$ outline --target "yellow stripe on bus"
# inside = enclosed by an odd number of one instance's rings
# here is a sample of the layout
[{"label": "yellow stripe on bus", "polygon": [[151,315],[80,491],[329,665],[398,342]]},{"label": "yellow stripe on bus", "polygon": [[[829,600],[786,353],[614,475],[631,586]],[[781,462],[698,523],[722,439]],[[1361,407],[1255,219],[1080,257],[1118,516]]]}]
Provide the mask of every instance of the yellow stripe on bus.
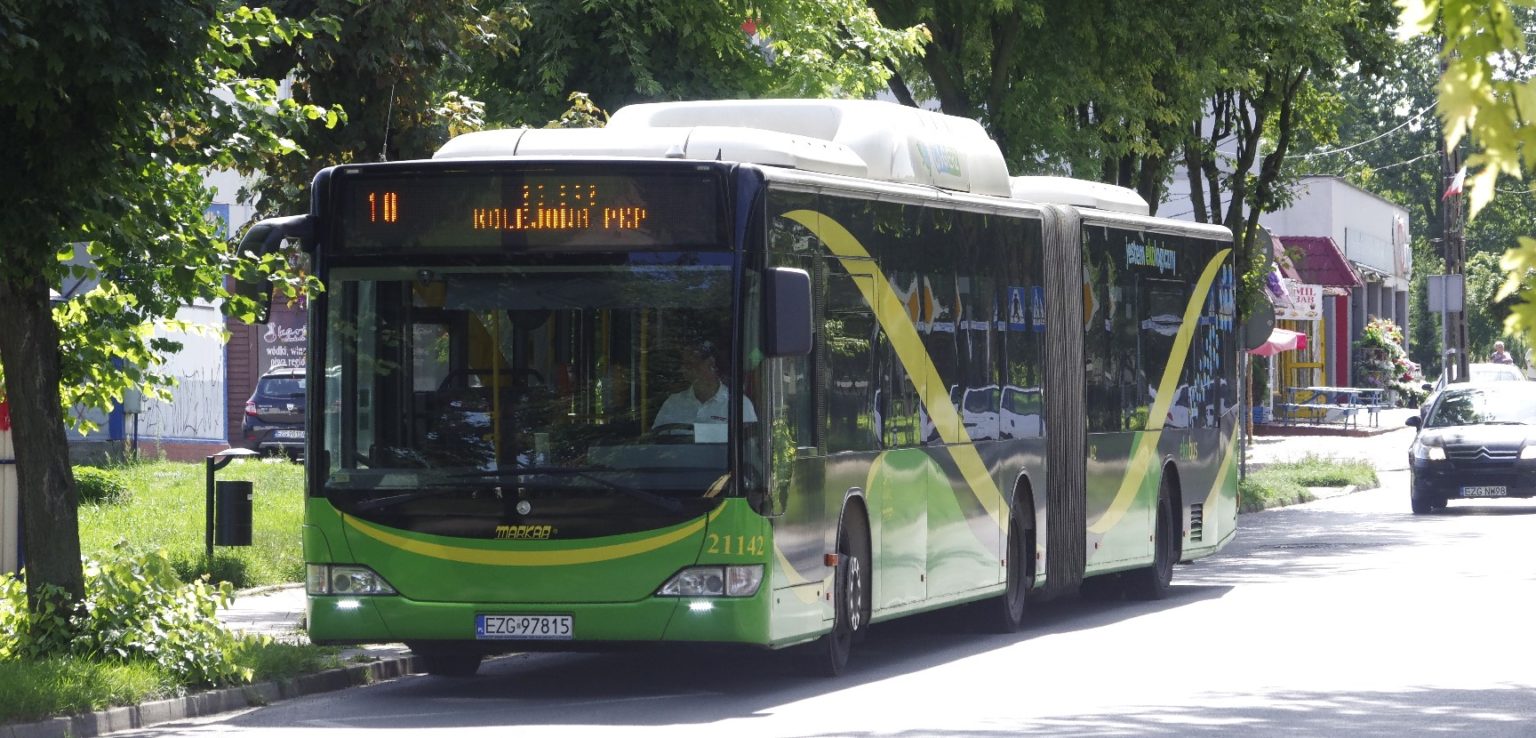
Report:
[{"label": "yellow stripe on bus", "polygon": [[1101,535],[1114,527],[1130,508],[1141,486],[1154,464],[1157,447],[1170,405],[1174,398],[1198,321],[1199,313],[1205,303],[1212,284],[1231,249],[1223,249],[1207,264],[1185,309],[1182,321],[1148,416],[1146,432],[1136,434],[1132,452],[1123,478],[1117,494],[1103,514],[1089,525],[1088,531]]},{"label": "yellow stripe on bus", "polygon": [[1209,511],[1214,511],[1227,477],[1233,464],[1234,459],[1238,456],[1237,436],[1242,424],[1240,416],[1228,438],[1227,450],[1219,467],[1210,491],[1205,501],[1203,509]]},{"label": "yellow stripe on bus", "polygon": [[814,211],[797,209],[782,216],[803,225],[820,239],[839,260],[848,273],[872,276],[872,280],[855,280],[868,304],[872,307],[896,354],[909,376],[923,379],[919,389],[921,401],[950,452],[959,470],[990,517],[1000,526],[1004,524],[1007,508],[1004,498],[972,443],[929,355],[915,326],[911,321],[895,317],[909,315],[906,307],[860,242],[839,223]]},{"label": "yellow stripe on bus", "polygon": [[706,525],[724,510],[723,504],[710,514],[662,531],[648,537],[622,543],[583,548],[556,550],[499,550],[440,544],[402,536],[348,515],[341,516],[347,526],[390,547],[420,555],[453,562],[499,566],[552,566],[597,563],[648,553],[700,533]]}]

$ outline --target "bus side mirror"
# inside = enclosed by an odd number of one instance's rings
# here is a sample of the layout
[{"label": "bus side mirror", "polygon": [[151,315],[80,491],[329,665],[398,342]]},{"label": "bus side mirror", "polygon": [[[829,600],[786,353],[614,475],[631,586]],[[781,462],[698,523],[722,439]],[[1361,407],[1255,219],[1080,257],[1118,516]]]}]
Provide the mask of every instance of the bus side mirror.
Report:
[{"label": "bus side mirror", "polygon": [[[258,259],[275,252],[285,239],[308,240],[313,236],[313,225],[309,215],[300,215],[267,219],[255,223],[244,234],[237,249],[240,254],[249,253]],[[269,320],[272,289],[271,283],[266,281],[245,281],[237,278],[234,282],[234,294],[253,300],[258,306],[257,321],[264,324]]]},{"label": "bus side mirror", "polygon": [[803,269],[776,267],[769,270],[766,282],[765,307],[766,318],[765,333],[765,352],[768,357],[799,356],[809,354],[812,347],[812,304],[810,275]]}]

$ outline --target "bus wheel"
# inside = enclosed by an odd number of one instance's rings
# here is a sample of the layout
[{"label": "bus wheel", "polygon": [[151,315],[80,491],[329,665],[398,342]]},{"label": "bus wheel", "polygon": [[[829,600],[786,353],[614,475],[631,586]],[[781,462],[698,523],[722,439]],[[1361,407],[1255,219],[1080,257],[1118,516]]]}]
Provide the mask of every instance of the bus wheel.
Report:
[{"label": "bus wheel", "polygon": [[830,632],[806,647],[811,671],[829,677],[838,676],[847,665],[853,642],[862,636],[868,624],[870,569],[868,565],[868,550],[867,537],[860,522],[845,520],[840,527],[838,537],[838,561],[834,577],[834,625]]},{"label": "bus wheel", "polygon": [[479,649],[474,647],[448,643],[414,643],[409,644],[420,670],[430,675],[452,677],[467,677],[475,675],[481,663],[483,655]]},{"label": "bus wheel", "polygon": [[1029,532],[1024,525],[1015,505],[1015,511],[1009,518],[1006,554],[1005,589],[1004,594],[986,603],[990,611],[989,623],[991,630],[1000,633],[1015,633],[1022,627],[1026,613],[1029,582],[1028,578]]},{"label": "bus wheel", "polygon": [[1160,484],[1154,538],[1154,560],[1151,566],[1126,572],[1122,575],[1126,593],[1131,599],[1154,600],[1165,598],[1169,591],[1175,563],[1179,557],[1178,544],[1170,484],[1166,475]]}]

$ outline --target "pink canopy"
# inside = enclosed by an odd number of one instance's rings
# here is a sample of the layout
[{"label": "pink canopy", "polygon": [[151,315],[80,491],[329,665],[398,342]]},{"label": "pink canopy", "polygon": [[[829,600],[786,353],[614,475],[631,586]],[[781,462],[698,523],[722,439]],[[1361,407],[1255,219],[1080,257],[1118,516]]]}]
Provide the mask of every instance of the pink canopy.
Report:
[{"label": "pink canopy", "polygon": [[1274,328],[1269,338],[1259,347],[1248,352],[1255,355],[1270,357],[1286,350],[1298,350],[1307,348],[1307,334],[1279,328]]}]

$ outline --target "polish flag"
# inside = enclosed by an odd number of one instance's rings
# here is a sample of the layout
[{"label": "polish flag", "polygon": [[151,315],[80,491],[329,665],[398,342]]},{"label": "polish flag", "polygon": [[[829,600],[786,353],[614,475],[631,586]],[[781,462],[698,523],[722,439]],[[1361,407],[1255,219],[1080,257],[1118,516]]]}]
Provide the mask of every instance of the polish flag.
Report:
[{"label": "polish flag", "polygon": [[1454,177],[1449,186],[1443,195],[1442,200],[1447,199],[1452,196],[1459,195],[1462,193],[1467,170],[1464,165]]}]

